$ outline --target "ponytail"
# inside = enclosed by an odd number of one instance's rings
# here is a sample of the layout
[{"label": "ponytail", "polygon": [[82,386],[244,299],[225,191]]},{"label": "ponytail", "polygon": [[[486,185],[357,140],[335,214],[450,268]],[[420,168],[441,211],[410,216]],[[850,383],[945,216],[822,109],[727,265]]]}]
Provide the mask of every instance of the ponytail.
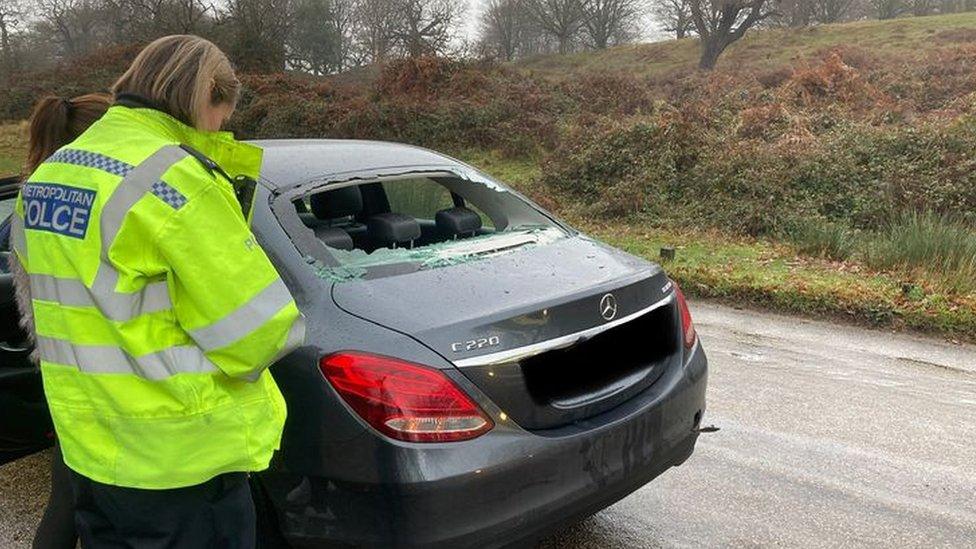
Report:
[{"label": "ponytail", "polygon": [[45,97],[37,103],[31,116],[29,127],[29,142],[28,155],[25,171],[28,176],[45,160],[60,148],[75,140],[79,136],[93,123],[104,114],[110,105],[111,97],[106,94],[89,94],[69,99],[53,96]]}]

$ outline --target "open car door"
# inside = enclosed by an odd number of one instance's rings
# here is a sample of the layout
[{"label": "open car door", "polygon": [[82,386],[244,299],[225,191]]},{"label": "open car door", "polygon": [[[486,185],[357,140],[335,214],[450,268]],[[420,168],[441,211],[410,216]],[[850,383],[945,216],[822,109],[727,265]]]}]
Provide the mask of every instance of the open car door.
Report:
[{"label": "open car door", "polygon": [[0,178],[0,464],[28,455],[51,445],[53,441],[53,429],[44,396],[39,368],[30,361],[30,348],[26,336],[19,326],[12,276],[10,272],[9,218],[12,211],[18,188],[17,178]]}]

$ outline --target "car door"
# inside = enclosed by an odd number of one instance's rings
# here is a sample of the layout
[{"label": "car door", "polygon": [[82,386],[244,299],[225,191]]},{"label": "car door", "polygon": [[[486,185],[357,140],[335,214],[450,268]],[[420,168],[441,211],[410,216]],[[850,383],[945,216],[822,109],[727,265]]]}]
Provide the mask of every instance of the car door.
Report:
[{"label": "car door", "polygon": [[16,178],[0,178],[0,464],[40,450],[50,445],[53,440],[53,429],[44,396],[39,370],[30,360],[31,348],[18,324],[19,317],[15,301],[13,281],[9,266],[9,221],[18,187]]}]

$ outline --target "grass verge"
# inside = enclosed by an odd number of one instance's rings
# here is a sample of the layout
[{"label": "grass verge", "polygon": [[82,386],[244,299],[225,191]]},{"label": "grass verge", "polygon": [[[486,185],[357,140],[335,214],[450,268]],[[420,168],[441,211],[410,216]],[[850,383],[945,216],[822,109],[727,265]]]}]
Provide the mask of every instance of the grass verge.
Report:
[{"label": "grass verge", "polygon": [[25,139],[26,131],[26,123],[22,122],[10,123],[0,124],[0,176],[11,175],[17,174],[21,171],[26,153]]},{"label": "grass verge", "polygon": [[662,229],[644,229],[638,226],[614,223],[584,223],[584,227],[593,235],[615,246],[648,259],[657,260],[661,246],[677,247],[676,259],[660,262],[688,294],[701,297],[719,298],[729,302],[812,316],[842,317],[862,324],[895,329],[907,328],[941,335],[958,340],[976,341],[976,296],[949,291],[917,274],[873,270],[858,262],[844,262],[804,257],[792,245],[748,238],[737,239],[713,232],[681,231]]},{"label": "grass verge", "polygon": [[973,226],[961,221],[931,213],[910,213],[902,216],[873,238],[864,254],[866,263],[879,269],[902,269],[924,276],[928,274],[943,286],[955,292],[976,294],[976,231]]}]

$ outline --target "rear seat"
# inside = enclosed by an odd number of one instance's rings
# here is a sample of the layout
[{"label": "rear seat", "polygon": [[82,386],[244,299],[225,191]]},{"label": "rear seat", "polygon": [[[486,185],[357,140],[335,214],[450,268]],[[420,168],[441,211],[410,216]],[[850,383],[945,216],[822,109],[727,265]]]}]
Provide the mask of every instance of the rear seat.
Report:
[{"label": "rear seat", "polygon": [[370,217],[367,221],[369,235],[373,243],[378,247],[389,247],[396,248],[403,245],[412,248],[414,241],[421,237],[421,228],[416,219],[406,215],[395,213],[382,213]]},{"label": "rear seat", "polygon": [[461,236],[474,236],[482,226],[482,221],[480,216],[472,210],[462,206],[452,208],[438,211],[435,215],[435,222],[439,233],[444,237],[448,239],[455,239]]},{"label": "rear seat", "polygon": [[310,199],[312,214],[299,214],[304,223],[313,230],[316,236],[328,246],[339,249],[350,250],[356,246],[358,236],[364,239],[366,234],[366,226],[356,221],[355,216],[361,212],[363,208],[362,196],[357,185],[323,192],[312,195]]}]

